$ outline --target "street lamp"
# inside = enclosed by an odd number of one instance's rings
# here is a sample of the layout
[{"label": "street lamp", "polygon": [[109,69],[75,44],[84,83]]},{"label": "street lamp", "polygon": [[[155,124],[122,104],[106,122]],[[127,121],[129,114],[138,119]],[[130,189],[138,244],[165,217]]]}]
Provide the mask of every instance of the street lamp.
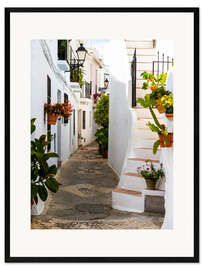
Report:
[{"label": "street lamp", "polygon": [[84,64],[87,52],[87,51],[83,45],[83,43],[80,43],[80,46],[76,51],[78,59],[77,58],[78,62],[78,65],[83,67],[83,63]]},{"label": "street lamp", "polygon": [[104,85],[107,90],[109,83],[109,82],[107,78],[106,78],[104,82]]}]

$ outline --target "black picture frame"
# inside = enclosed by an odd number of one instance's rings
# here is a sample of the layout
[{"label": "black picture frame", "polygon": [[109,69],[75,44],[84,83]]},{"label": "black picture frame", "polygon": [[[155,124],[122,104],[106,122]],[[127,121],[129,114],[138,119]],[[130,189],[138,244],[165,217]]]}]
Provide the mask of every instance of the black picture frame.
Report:
[{"label": "black picture frame", "polygon": [[[199,262],[199,8],[195,7],[183,8],[182,7],[176,8],[171,7],[169,8],[158,7],[140,8],[123,8],[95,8],[97,7],[88,8],[25,8],[8,7],[10,8],[5,8],[5,262],[62,262],[93,263],[130,263],[143,262],[147,263],[162,262],[166,263],[183,262]],[[95,12],[117,12],[121,13],[136,12],[154,13],[152,12],[167,13],[173,12],[174,13],[192,13],[194,16],[194,142],[194,211],[194,257],[12,257],[10,254],[10,149],[10,72],[10,14],[19,12],[29,13],[38,12],[42,13],[47,12]]]}]

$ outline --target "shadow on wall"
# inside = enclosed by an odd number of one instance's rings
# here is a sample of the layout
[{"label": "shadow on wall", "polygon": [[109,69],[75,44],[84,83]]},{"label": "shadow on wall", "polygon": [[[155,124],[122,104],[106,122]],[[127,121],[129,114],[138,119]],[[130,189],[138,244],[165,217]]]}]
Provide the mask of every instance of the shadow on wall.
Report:
[{"label": "shadow on wall", "polygon": [[126,154],[128,147],[128,143],[130,132],[130,113],[127,94],[128,92],[128,84],[124,82],[119,81],[115,76],[111,76],[110,81],[110,97],[109,120],[109,156],[108,160],[111,167],[120,175],[123,167]]}]

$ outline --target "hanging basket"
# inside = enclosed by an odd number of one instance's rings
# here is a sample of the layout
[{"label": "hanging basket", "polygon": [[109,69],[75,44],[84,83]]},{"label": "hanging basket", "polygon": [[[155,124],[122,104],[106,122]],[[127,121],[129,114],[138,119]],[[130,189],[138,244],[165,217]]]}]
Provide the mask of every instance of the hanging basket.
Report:
[{"label": "hanging basket", "polygon": [[145,179],[146,184],[147,186],[147,190],[155,190],[156,188],[156,182],[154,180],[150,179]]},{"label": "hanging basket", "polygon": [[167,138],[167,142],[165,145],[164,136],[163,134],[158,134],[159,136],[160,143],[160,147],[172,147],[173,143],[173,133],[168,133]]},{"label": "hanging basket", "polygon": [[48,124],[51,125],[56,125],[56,122],[58,118],[58,117],[59,116],[54,114],[48,113]]}]

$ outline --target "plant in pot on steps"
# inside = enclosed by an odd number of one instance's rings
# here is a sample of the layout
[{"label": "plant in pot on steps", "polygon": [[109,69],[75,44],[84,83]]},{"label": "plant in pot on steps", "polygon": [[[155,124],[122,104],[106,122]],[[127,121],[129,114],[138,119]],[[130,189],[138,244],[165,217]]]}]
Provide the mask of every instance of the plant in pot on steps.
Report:
[{"label": "plant in pot on steps", "polygon": [[138,174],[142,176],[145,179],[147,188],[149,190],[155,190],[156,188],[156,184],[158,180],[164,176],[164,173],[162,168],[162,164],[160,164],[160,168],[156,169],[152,163],[147,161],[146,162],[143,166],[139,166],[137,169]]},{"label": "plant in pot on steps", "polygon": [[164,147],[171,147],[173,142],[173,133],[169,133],[166,128],[165,125],[160,124],[153,109],[156,105],[156,99],[153,98],[150,94],[146,94],[144,98],[142,99],[138,99],[137,102],[141,104],[144,108],[149,108],[149,109],[154,121],[154,123],[148,122],[146,125],[150,128],[152,132],[156,132],[158,134],[159,138],[160,139],[156,141],[153,146],[153,152],[155,155],[157,151],[159,146]]},{"label": "plant in pot on steps", "polygon": [[156,102],[156,104],[154,104],[153,108],[156,108],[160,114],[165,113],[166,113],[166,116],[168,116],[167,113],[170,112],[171,112],[173,105],[173,97],[171,92],[166,90],[165,87],[167,77],[167,73],[162,73],[159,75],[155,77],[152,73],[143,72],[141,75],[144,80],[146,80],[143,84],[142,89],[145,90],[150,89],[151,91],[150,95],[151,99],[155,100]]},{"label": "plant in pot on steps", "polygon": [[[53,152],[47,152],[47,147],[51,142],[52,136],[50,135],[46,141],[46,135],[41,135],[38,140],[37,138],[31,140],[31,206],[38,203],[38,199],[39,197],[42,201],[46,201],[48,197],[48,190],[55,193],[58,191],[59,185],[62,184],[58,181],[56,179],[57,168],[56,165],[49,165],[48,160],[52,158],[56,158],[59,156]],[[36,119],[35,118],[31,120],[31,135],[35,131],[36,127],[34,123]]]}]

